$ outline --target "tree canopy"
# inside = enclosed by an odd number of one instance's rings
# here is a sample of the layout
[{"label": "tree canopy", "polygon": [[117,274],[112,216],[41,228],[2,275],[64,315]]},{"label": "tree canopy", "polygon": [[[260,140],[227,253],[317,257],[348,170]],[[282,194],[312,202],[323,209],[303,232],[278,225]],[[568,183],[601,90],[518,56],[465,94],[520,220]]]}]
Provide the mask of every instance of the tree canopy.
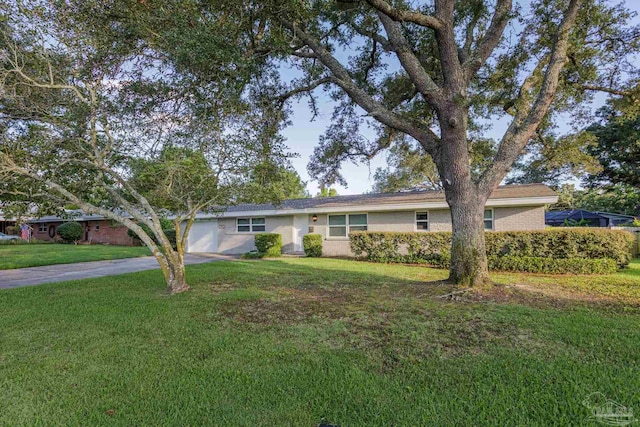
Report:
[{"label": "tree canopy", "polygon": [[[320,0],[305,2],[293,0],[270,0],[255,8],[270,19],[262,45],[294,71],[293,78],[285,79],[285,98],[308,96],[311,109],[316,113],[318,89],[327,90],[335,104],[332,124],[322,138],[308,167],[310,174],[326,184],[345,182],[339,171],[343,161],[365,161],[410,137],[435,164],[452,213],[453,233],[451,279],[470,284],[487,281],[482,217],[486,200],[530,142],[553,133],[559,113],[580,119],[596,91],[622,92],[635,69],[631,52],[638,52],[638,29],[628,25],[631,14],[623,6],[597,0],[537,0],[515,6],[511,0],[425,1],[418,2],[375,0]],[[484,139],[487,127],[499,120],[507,123],[503,136],[493,143],[480,166],[472,160],[476,144]],[[365,138],[362,130],[371,127],[378,136],[372,140]]]},{"label": "tree canopy", "polygon": [[[182,56],[195,54],[196,45],[188,48],[172,39],[175,30],[190,8],[179,13],[168,6],[150,13],[143,5],[123,3],[87,2],[16,1],[0,6],[0,128],[3,138],[0,151],[0,197],[3,201],[40,208],[41,212],[55,210],[72,203],[87,213],[98,214],[129,227],[150,249],[164,271],[170,293],[187,289],[184,274],[184,248],[190,227],[198,211],[219,209],[238,201],[237,189],[244,186],[249,171],[268,157],[270,162],[286,164],[286,151],[277,137],[281,124],[279,119],[272,120],[273,109],[259,101],[262,97],[255,91],[247,90],[253,60],[246,60],[246,68],[239,59],[242,55],[233,45],[239,27],[220,16],[209,17],[217,26],[217,34],[207,40],[212,51],[206,62]],[[163,230],[162,217],[168,214],[175,218],[178,245],[175,251]],[[147,24],[160,17],[170,23],[162,34],[150,34]]]}]

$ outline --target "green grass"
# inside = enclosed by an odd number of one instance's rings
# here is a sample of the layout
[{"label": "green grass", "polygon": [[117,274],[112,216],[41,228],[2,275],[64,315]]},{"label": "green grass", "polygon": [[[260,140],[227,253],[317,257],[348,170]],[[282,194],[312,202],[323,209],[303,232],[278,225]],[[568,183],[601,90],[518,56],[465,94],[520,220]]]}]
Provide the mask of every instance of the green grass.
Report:
[{"label": "green grass", "polygon": [[147,247],[134,247],[99,245],[75,245],[53,244],[25,244],[21,245],[0,245],[0,270],[70,263],[128,258],[151,255]]},{"label": "green grass", "polygon": [[[640,408],[640,310],[628,287],[640,287],[637,260],[630,271],[602,278],[619,291],[605,293],[585,285],[590,279],[574,276],[495,275],[497,281],[510,285],[482,290],[453,299],[438,297],[453,291],[444,271],[415,266],[383,265],[331,259],[287,259],[282,260],[218,262],[187,267],[191,291],[174,296],[165,295],[160,271],[0,291],[0,425],[128,426],[132,425],[315,426],[323,419],[342,426],[505,425],[591,425],[582,400],[596,390],[628,407]],[[577,294],[591,297],[577,301],[549,293],[552,286],[561,293],[577,287]]]}]

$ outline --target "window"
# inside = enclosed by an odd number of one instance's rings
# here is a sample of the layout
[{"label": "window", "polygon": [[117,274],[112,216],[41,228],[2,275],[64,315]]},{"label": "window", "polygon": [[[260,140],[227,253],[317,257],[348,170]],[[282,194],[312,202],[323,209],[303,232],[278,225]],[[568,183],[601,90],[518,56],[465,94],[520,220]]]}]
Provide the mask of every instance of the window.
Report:
[{"label": "window", "polygon": [[266,223],[265,218],[237,218],[237,232],[262,232],[266,231]]},{"label": "window", "polygon": [[47,227],[46,224],[42,223],[44,224],[39,224],[38,231],[41,232],[45,232],[47,231]]},{"label": "window", "polygon": [[329,215],[328,218],[329,237],[347,237],[348,233],[355,231],[365,231],[368,229],[367,224],[367,214],[350,214],[348,215]]},{"label": "window", "polygon": [[100,229],[100,225],[95,225],[95,231],[99,231]]},{"label": "window", "polygon": [[486,209],[484,212],[484,224],[485,230],[493,230],[494,228],[494,222],[493,209]]},{"label": "window", "polygon": [[416,212],[416,230],[419,231],[428,231],[429,229],[429,217],[428,212]]}]

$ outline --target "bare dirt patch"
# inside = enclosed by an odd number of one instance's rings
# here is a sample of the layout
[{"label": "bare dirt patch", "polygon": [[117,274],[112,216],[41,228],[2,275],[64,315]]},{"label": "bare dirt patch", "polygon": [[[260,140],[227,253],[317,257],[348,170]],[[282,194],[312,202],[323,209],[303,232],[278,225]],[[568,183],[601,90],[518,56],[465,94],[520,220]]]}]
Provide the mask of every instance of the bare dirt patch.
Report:
[{"label": "bare dirt patch", "polygon": [[338,319],[344,317],[348,306],[352,298],[346,291],[319,289],[308,289],[286,288],[277,290],[272,297],[249,301],[239,301],[223,306],[220,310],[220,314],[237,321],[242,322],[268,325],[279,323],[292,324],[301,322],[315,317],[329,319]]}]

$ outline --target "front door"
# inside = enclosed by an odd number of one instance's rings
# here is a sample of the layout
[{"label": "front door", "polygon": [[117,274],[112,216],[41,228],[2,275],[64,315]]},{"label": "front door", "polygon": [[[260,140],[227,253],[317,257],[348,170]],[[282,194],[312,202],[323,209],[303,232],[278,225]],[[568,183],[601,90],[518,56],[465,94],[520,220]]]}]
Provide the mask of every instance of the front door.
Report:
[{"label": "front door", "polygon": [[304,252],[303,243],[303,236],[308,233],[308,215],[295,215],[293,219],[293,232],[294,252]]}]

